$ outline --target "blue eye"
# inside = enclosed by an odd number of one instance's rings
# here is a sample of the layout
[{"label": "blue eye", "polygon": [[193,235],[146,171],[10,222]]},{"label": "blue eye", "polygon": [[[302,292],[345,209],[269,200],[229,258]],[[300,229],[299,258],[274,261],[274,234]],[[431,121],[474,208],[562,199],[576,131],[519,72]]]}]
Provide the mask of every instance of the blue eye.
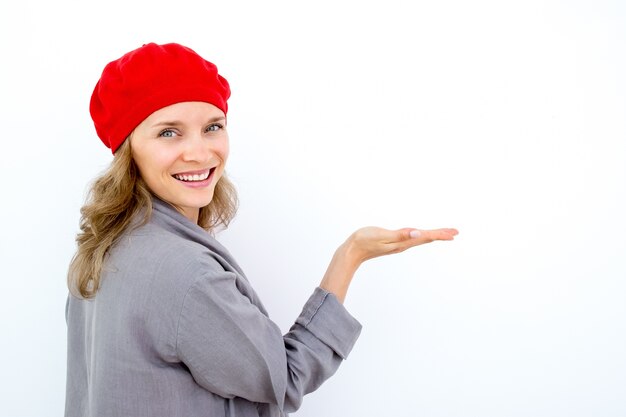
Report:
[{"label": "blue eye", "polygon": [[208,132],[216,132],[222,129],[223,127],[221,124],[215,123],[210,125],[206,128],[207,133]]},{"label": "blue eye", "polygon": [[170,129],[165,129],[159,133],[159,137],[163,137],[170,138],[177,136],[177,134],[174,130]]}]

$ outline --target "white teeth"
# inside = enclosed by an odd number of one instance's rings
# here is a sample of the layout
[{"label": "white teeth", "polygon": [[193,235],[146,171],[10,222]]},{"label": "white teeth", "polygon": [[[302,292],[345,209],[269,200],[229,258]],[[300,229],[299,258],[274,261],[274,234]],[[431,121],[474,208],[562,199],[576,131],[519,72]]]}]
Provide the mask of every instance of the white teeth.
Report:
[{"label": "white teeth", "polygon": [[207,173],[201,174],[187,175],[175,174],[174,177],[179,180],[186,181],[202,181],[208,178],[210,171],[205,172]]}]

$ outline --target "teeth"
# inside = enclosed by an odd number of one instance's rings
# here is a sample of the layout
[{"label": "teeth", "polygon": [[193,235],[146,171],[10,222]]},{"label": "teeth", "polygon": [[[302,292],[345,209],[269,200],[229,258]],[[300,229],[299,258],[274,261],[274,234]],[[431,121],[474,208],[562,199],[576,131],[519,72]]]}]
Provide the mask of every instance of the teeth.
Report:
[{"label": "teeth", "polygon": [[174,177],[179,180],[186,181],[202,181],[208,178],[210,171],[207,172],[203,174],[186,175],[176,174],[175,173]]}]

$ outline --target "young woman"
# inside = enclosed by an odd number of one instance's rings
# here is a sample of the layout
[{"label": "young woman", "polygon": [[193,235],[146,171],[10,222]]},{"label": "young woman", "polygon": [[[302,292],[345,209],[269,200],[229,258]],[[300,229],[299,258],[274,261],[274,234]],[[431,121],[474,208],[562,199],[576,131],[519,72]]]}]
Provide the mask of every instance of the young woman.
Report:
[{"label": "young woman", "polygon": [[225,248],[213,236],[218,227],[226,227],[236,213],[236,192],[224,173],[229,151],[226,116],[230,87],[214,65],[183,45],[150,43],[131,51],[106,66],[93,92],[90,110],[99,138],[115,154],[109,169],[93,183],[87,203],[82,209],[77,252],[69,268],[68,283],[71,293],[67,302],[68,348],[66,417],[125,416],[184,416],[283,416],[299,407],[304,396],[321,385],[348,355],[362,328],[342,305],[354,272],[366,260],[437,240],[453,240],[455,229],[421,230],[407,228],[393,231],[372,227],[357,230],[337,249],[319,286],[315,288],[289,332],[283,335],[270,318],[243,271]]}]

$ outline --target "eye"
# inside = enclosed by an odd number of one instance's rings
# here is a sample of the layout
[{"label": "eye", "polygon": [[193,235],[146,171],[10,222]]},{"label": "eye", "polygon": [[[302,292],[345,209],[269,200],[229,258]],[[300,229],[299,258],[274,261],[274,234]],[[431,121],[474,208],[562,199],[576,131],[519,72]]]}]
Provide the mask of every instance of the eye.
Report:
[{"label": "eye", "polygon": [[166,129],[162,131],[161,131],[158,136],[161,137],[170,138],[174,137],[178,135],[174,130],[170,129]]},{"label": "eye", "polygon": [[207,132],[216,132],[222,129],[223,129],[223,125],[218,123],[214,123],[207,126],[206,131]]}]

